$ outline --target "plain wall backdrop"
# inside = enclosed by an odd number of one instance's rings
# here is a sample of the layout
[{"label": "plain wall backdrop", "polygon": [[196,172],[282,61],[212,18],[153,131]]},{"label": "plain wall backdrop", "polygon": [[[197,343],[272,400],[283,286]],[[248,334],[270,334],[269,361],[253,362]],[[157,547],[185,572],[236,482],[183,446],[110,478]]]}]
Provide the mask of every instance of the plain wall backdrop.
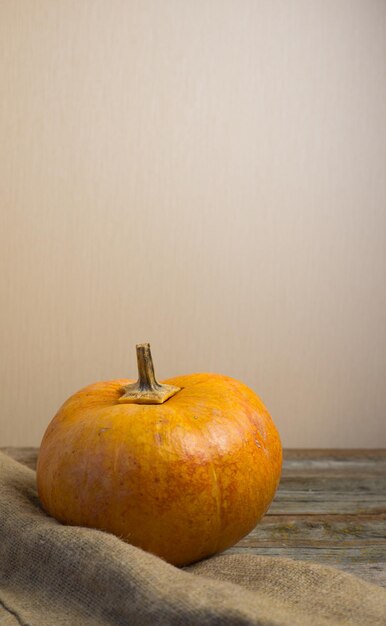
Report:
[{"label": "plain wall backdrop", "polygon": [[386,447],[386,174],[386,2],[378,0],[0,0],[0,214],[1,310],[0,314],[1,382],[0,445],[38,445],[45,429],[59,406],[72,392],[96,380],[136,376],[135,343],[151,341],[158,378],[199,371],[216,371],[243,380],[261,396],[274,418],[286,447]]}]

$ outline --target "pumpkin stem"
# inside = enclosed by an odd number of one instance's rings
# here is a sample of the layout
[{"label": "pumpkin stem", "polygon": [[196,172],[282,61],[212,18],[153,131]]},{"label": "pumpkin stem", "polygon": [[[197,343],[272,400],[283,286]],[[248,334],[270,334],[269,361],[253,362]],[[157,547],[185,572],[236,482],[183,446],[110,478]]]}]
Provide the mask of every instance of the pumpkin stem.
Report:
[{"label": "pumpkin stem", "polygon": [[162,384],[158,382],[155,376],[150,347],[150,343],[136,344],[136,346],[139,380],[134,383],[130,383],[122,388],[123,394],[118,400],[121,403],[157,404],[161,404],[178,392],[181,388],[170,385]]}]

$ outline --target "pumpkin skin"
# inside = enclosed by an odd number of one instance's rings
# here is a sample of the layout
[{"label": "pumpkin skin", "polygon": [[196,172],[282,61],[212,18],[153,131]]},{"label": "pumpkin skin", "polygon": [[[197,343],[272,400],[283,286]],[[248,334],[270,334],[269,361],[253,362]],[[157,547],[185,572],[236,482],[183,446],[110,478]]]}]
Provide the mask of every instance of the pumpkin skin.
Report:
[{"label": "pumpkin skin", "polygon": [[44,510],[62,523],[96,528],[113,533],[128,542],[179,566],[188,564],[230,547],[251,531],[267,510],[273,498],[280,479],[282,452],[279,435],[264,405],[254,392],[242,383],[223,375],[202,373],[170,379],[164,382],[182,388],[164,404],[120,404],[119,399],[123,386],[131,382],[126,379],[95,383],[77,392],[64,403],[48,427],[41,444],[37,468],[37,481],[39,497]]}]

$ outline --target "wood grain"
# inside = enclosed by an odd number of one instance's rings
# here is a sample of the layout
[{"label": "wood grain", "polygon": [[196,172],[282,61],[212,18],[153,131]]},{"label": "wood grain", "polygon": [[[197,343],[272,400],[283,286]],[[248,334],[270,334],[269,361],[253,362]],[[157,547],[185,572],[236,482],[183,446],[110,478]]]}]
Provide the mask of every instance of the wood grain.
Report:
[{"label": "wood grain", "polygon": [[[386,450],[285,450],[282,479],[274,501],[268,513],[251,533],[227,552],[231,553],[249,553],[284,557],[327,564],[357,575],[379,585],[386,586]],[[37,448],[1,448],[5,452],[32,469],[36,467]]]}]

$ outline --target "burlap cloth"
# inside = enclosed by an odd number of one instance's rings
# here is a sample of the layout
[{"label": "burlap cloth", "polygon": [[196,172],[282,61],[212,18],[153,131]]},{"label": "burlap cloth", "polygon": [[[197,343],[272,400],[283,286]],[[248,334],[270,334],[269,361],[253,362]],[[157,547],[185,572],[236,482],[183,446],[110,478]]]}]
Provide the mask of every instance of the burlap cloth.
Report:
[{"label": "burlap cloth", "polygon": [[62,525],[46,515],[39,506],[35,484],[35,473],[0,452],[0,626],[28,626],[191,625],[336,626],[341,625],[386,626],[386,592],[381,588],[331,568],[283,559],[250,555],[220,555],[181,570],[104,532]]}]

